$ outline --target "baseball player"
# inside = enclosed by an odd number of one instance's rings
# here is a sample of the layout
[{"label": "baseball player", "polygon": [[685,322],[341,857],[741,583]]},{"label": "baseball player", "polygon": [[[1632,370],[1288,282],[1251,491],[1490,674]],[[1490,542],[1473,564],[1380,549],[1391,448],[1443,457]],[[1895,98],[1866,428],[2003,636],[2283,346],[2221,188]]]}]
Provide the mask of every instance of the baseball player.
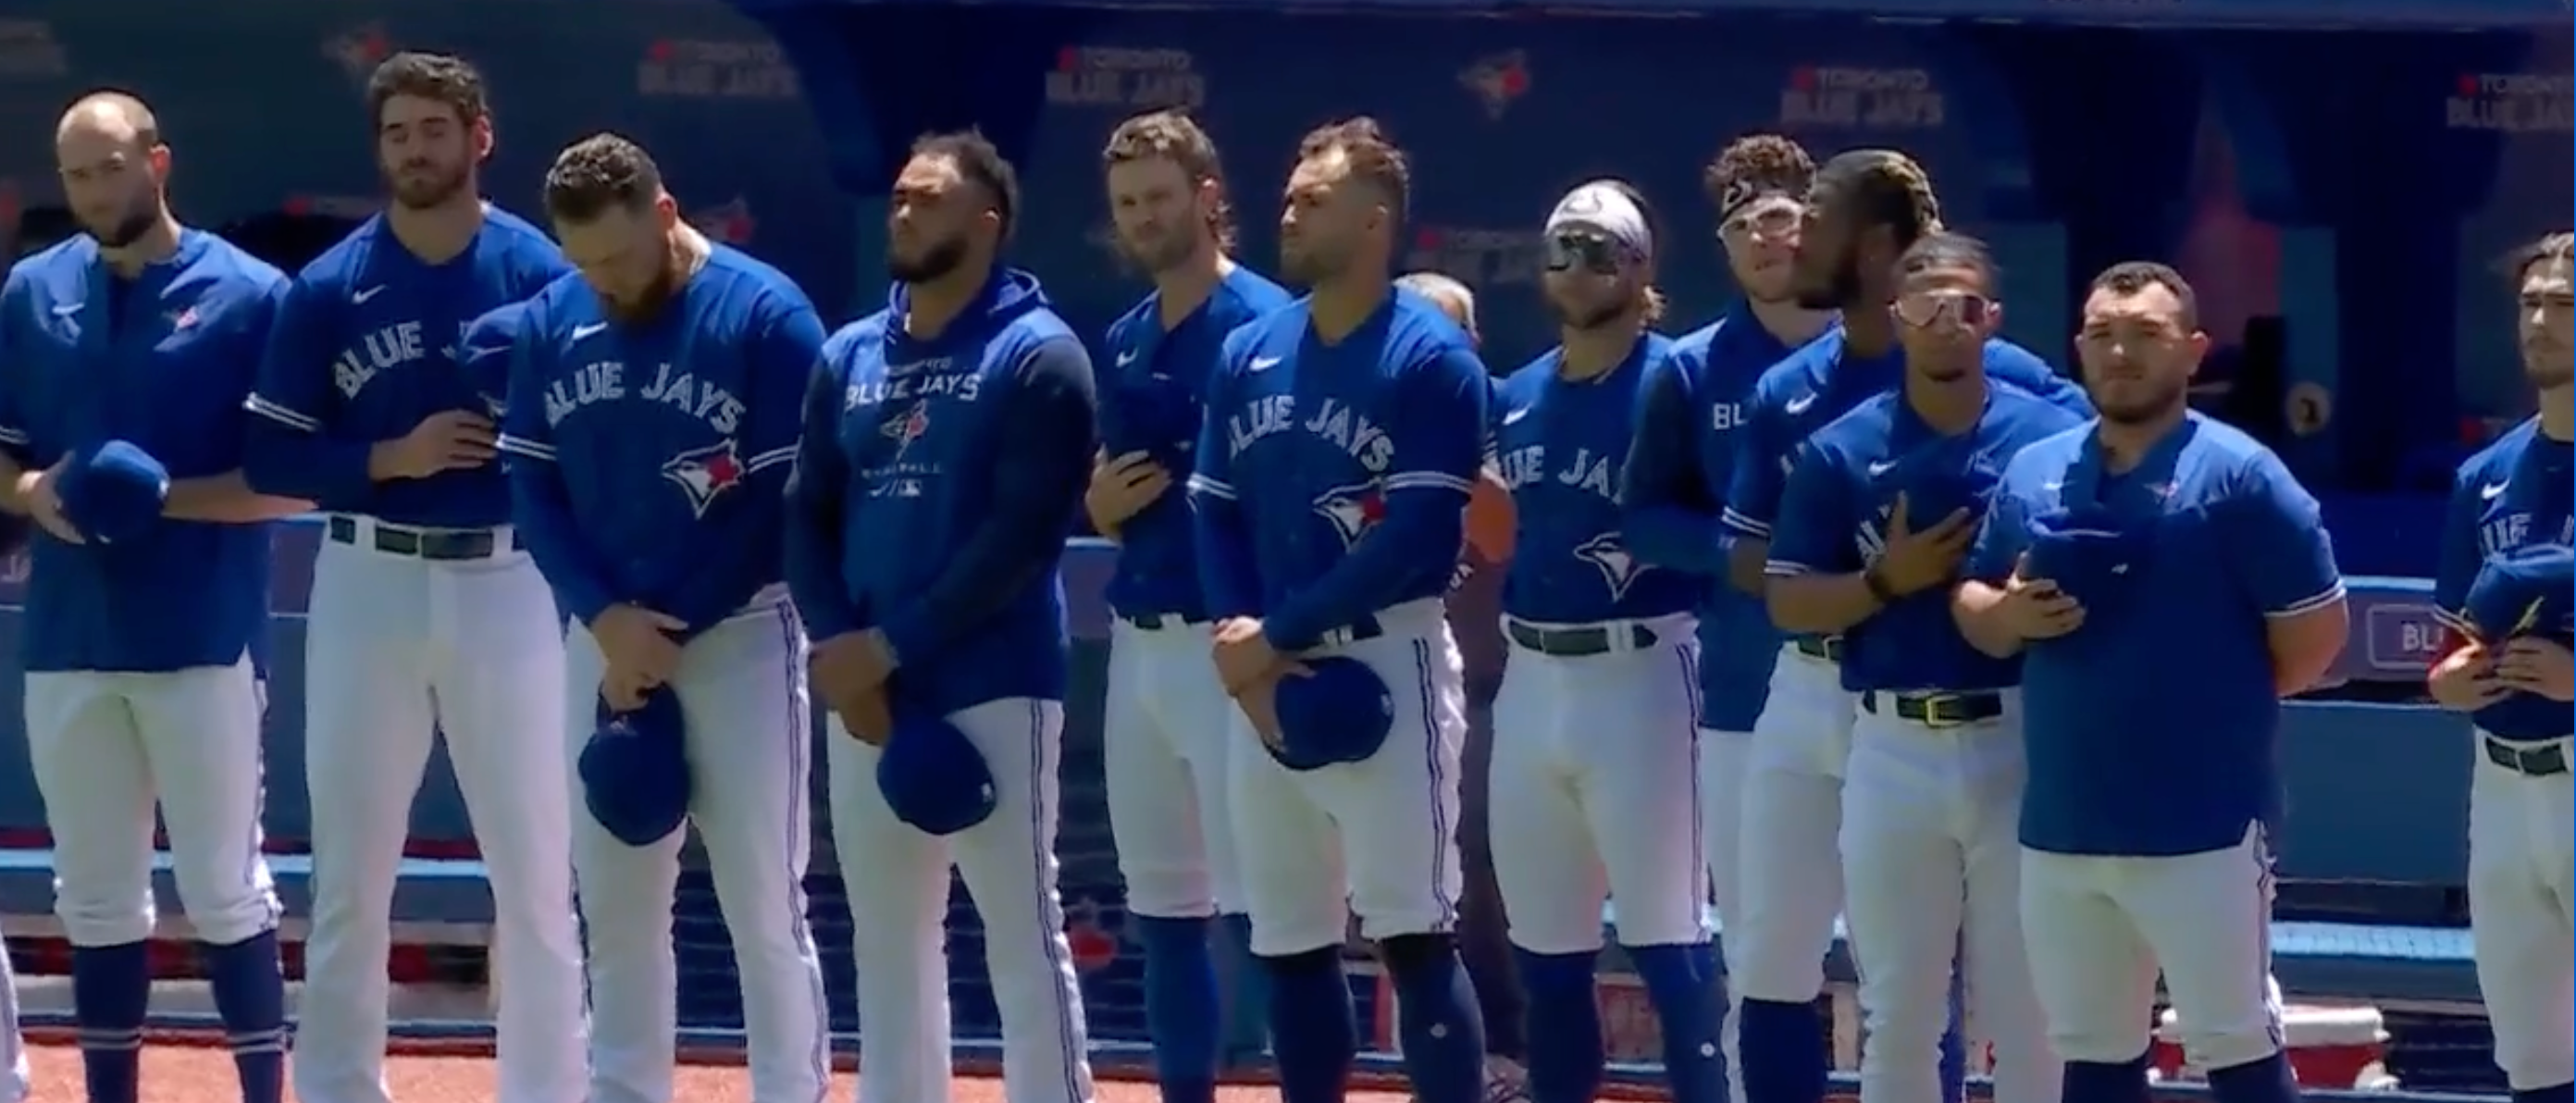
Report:
[{"label": "baseball player", "polygon": [[1180,111],[1160,111],[1127,120],[1110,137],[1103,157],[1113,222],[1122,254],[1155,279],[1156,289],[1109,328],[1112,369],[1100,382],[1102,450],[1084,503],[1095,530],[1120,546],[1107,597],[1113,612],[1105,750],[1110,816],[1134,930],[1145,952],[1145,1012],[1164,1103],[1212,1103],[1222,1056],[1224,1020],[1210,938],[1211,916],[1234,926],[1226,944],[1244,946],[1249,932],[1223,800],[1232,711],[1206,660],[1213,631],[1198,586],[1185,481],[1201,424],[1200,390],[1228,332],[1291,301],[1287,292],[1227,256],[1234,232],[1217,149],[1205,132]]},{"label": "baseball player", "polygon": [[[1965,977],[1968,1016],[1993,1051],[1998,1103],[2054,1103],[2060,1078],[2022,951],[2016,829],[2023,772],[2016,660],[1982,655],[1961,638],[1950,614],[1951,584],[2004,464],[2024,446],[2082,423],[2080,416],[1984,374],[1982,349],[2003,321],[1989,252],[1971,237],[1935,232],[1902,255],[1894,311],[1905,356],[1905,379],[1819,430],[1802,447],[1782,499],[1769,553],[1767,607],[1782,631],[1842,637],[1841,687],[1860,696],[1844,784],[1870,799],[1850,802],[1839,827],[1847,923],[1857,958],[1868,1043],[1862,1049],[1861,1092],[1865,1103],[1934,1103],[1944,1090],[1937,1052],[1949,1019],[1953,966]],[[2061,611],[2050,626],[2074,624],[2077,614]]]},{"label": "baseball player", "polygon": [[[147,944],[156,924],[151,887],[155,801],[167,834],[177,883],[240,1075],[244,1103],[277,1103],[282,1091],[285,1022],[276,930],[279,908],[260,846],[262,701],[250,659],[252,637],[267,630],[271,521],[307,506],[253,492],[241,475],[244,397],[285,288],[282,274],[210,234],[178,223],[165,200],[173,156],[150,109],[129,94],[109,92],[82,97],[61,118],[54,145],[68,201],[86,233],[16,264],[0,295],[0,506],[35,521],[22,654],[29,751],[53,840],[57,914],[73,947],[74,1009],[91,1103],[133,1103],[151,978]],[[120,509],[112,539],[73,487],[102,462],[150,475],[142,512]]]},{"label": "baseball player", "polygon": [[1465,335],[1424,299],[1391,288],[1389,264],[1407,199],[1409,165],[1372,119],[1358,118],[1318,127],[1301,141],[1281,220],[1282,270],[1312,293],[1232,337],[1208,391],[1206,424],[1190,486],[1198,507],[1202,583],[1218,624],[1215,657],[1220,676],[1247,716],[1238,745],[1277,737],[1271,695],[1301,657],[1339,656],[1362,664],[1386,685],[1392,736],[1367,759],[1297,772],[1263,752],[1231,755],[1228,795],[1253,925],[1253,949],[1268,971],[1274,1048],[1286,1103],[1333,1103],[1343,1097],[1357,1041],[1341,955],[1350,914],[1379,946],[1397,993],[1403,1059],[1423,1103],[1469,1103],[1482,1087],[1482,1025],[1451,935],[1461,878],[1455,831],[1463,702],[1460,663],[1440,602],[1451,581],[1482,453],[1488,380]]},{"label": "baseball player", "polygon": [[1567,192],[1546,219],[1544,291],[1560,326],[1561,344],[1507,377],[1495,393],[1491,414],[1497,465],[1513,496],[1517,525],[1502,601],[1503,626],[1514,652],[1497,703],[1491,783],[1494,799],[1512,812],[1494,822],[1496,868],[1528,1003],[1529,1091],[1534,1103],[1590,1103],[1600,1086],[1605,1058],[1596,982],[1603,904],[1615,898],[1618,937],[1647,990],[1662,1028],[1664,1067],[1676,1103],[1717,1103],[1725,1090],[1717,1042],[1717,973],[1704,910],[1708,895],[1697,808],[1697,657],[1690,611],[1698,595],[1691,576],[1641,565],[1621,537],[1616,478],[1631,437],[1638,384],[1671,344],[1649,330],[1663,306],[1652,280],[1656,241],[1648,207],[1625,182],[1595,181]]},{"label": "baseball player", "polygon": [[[1828,1066],[1822,1022],[1813,1010],[1844,882],[1837,838],[1844,803],[1842,778],[1858,704],[1840,676],[1841,641],[1830,634],[1793,635],[1779,661],[1749,749],[1740,815],[1739,919],[1729,919],[1730,954],[1741,970],[1731,975],[1744,1063],[1740,1075],[1750,1103],[1817,1103]],[[1808,309],[1840,309],[1842,323],[1763,372],[1746,399],[1722,522],[1734,542],[1728,574],[1740,588],[1760,593],[1771,532],[1795,451],[1810,433],[1901,382],[1905,359],[1893,311],[1896,258],[1939,225],[1939,208],[1928,177],[1915,161],[1891,150],[1856,150],[1837,155],[1819,168],[1808,197],[1792,268],[1792,294]],[[2090,413],[2082,392],[2025,349],[1991,338],[1982,349],[1985,378],[2010,383],[2059,405]]]},{"label": "baseball player", "polygon": [[[566,646],[567,681],[555,700],[566,739],[556,768],[567,770],[607,709],[631,712],[656,690],[676,694],[685,716],[691,794],[688,817],[700,836],[739,972],[755,1101],[813,1103],[829,1085],[824,991],[802,890],[812,826],[807,803],[810,741],[804,646],[782,584],[783,487],[795,456],[806,380],[822,347],[823,326],[804,294],[774,268],[708,240],[680,219],[654,159],[628,139],[604,133],[575,143],[560,153],[544,182],[545,209],[581,278],[560,280],[492,324],[522,331],[488,343],[514,350],[499,448],[508,455],[517,527],[571,625]],[[664,1103],[672,1097],[677,983],[671,913],[684,834],[630,847],[585,815],[571,827],[581,913],[588,934],[592,1045],[589,1099],[596,1103]]]},{"label": "baseball player", "polygon": [[[983,919],[988,970],[1001,1018],[1008,1103],[1089,1103],[1093,1096],[1082,1010],[1057,887],[1058,766],[1069,649],[1059,565],[1094,459],[1094,381],[1084,347],[1050,308],[1034,276],[997,263],[1019,207],[1015,172],[987,140],[971,132],[921,138],[894,184],[889,228],[889,307],[832,335],[808,397],[791,507],[787,570],[814,644],[814,683],[849,738],[828,742],[833,832],[844,878],[868,888],[852,896],[859,1007],[875,1055],[861,1071],[860,1103],[936,1103],[949,1097],[949,1042],[943,929],[953,862]],[[933,836],[896,817],[874,777],[898,708],[943,717],[980,751],[992,774],[992,815],[950,836]]]},{"label": "baseball player", "polygon": [[[2477,757],[2471,796],[2469,893],[2479,981],[2495,1034],[2495,1056],[2518,1103],[2568,1103],[2576,1075],[2571,1018],[2571,916],[2576,916],[2576,865],[2570,859],[2570,660],[2564,621],[2537,624],[2541,593],[2519,599],[2510,613],[2473,615],[2472,593],[2507,565],[2490,563],[2536,547],[2576,545],[2570,509],[2576,435],[2576,320],[2576,237],[2558,232],[2531,246],[2517,267],[2519,332],[2525,375],[2538,393],[2538,412],[2462,465],[2451,494],[2436,582],[2436,601],[2455,637],[2428,677],[2430,692],[2442,706],[2469,714],[2477,728]],[[2550,588],[2563,603],[2568,587],[2562,577]]]},{"label": "baseball player", "polygon": [[528,297],[568,269],[543,231],[482,201],[478,166],[493,150],[492,120],[481,75],[455,57],[401,52],[377,66],[367,92],[389,204],[295,276],[250,399],[249,477],[259,490],[313,500],[330,513],[315,567],[307,640],[306,759],[315,883],[295,1073],[299,1095],[316,1103],[383,1103],[392,897],[415,798],[437,733],[444,732],[494,890],[496,970],[507,974],[497,1015],[500,1103],[545,1103],[580,1095],[582,999],[566,830],[569,784],[561,755],[537,734],[559,724],[563,630],[521,535],[509,527],[509,490],[494,456],[494,429],[459,356],[459,332],[481,312]]},{"label": "baseball player", "polygon": [[[1798,144],[1776,135],[1750,135],[1727,146],[1704,173],[1730,273],[1746,297],[1716,322],[1675,340],[1668,356],[1648,366],[1640,386],[1635,438],[1620,476],[1625,544],[1641,562],[1698,578],[1699,811],[1715,909],[1722,927],[1740,916],[1737,891],[1743,774],[1754,724],[1767,699],[1780,642],[1756,596],[1729,584],[1721,511],[1747,392],[1760,372],[1832,325],[1833,315],[1800,306],[1790,292],[1790,270],[1814,162]],[[1744,1098],[1736,1080],[1738,1031],[1722,1031],[1731,1098]],[[1734,960],[1742,939],[1720,937],[1730,977],[1745,968]]]},{"label": "baseball player", "polygon": [[2271,452],[2244,434],[2188,410],[2187,389],[2206,347],[2188,283],[2164,265],[2128,262],[2098,276],[2084,305],[2077,351],[2099,418],[2030,445],[2011,461],[1985,517],[1956,598],[1962,633],[1988,655],[2023,654],[2022,709],[2028,768],[2021,815],[2021,916],[2028,961],[2056,1051],[2066,1060],[2062,1096],[2077,1103],[2144,1099],[2157,966],[2184,1034],[2184,1049],[2223,1103],[2279,1103],[2297,1094],[2281,1045],[2280,1007],[2269,977],[2270,858],[2265,833],[2280,804],[2276,749],[2281,699],[2321,679],[2347,639],[2344,591],[2316,503]]},{"label": "baseball player", "polygon": [[18,1006],[12,969],[4,939],[0,939],[0,1103],[22,1103],[30,1090],[30,1069],[19,1024]]}]

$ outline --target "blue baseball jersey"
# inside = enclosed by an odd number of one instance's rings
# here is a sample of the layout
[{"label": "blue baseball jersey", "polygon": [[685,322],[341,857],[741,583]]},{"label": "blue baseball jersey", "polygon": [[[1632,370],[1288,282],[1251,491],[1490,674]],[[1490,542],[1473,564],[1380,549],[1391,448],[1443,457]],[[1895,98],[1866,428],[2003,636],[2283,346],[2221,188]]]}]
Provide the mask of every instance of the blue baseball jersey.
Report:
[{"label": "blue baseball jersey", "polygon": [[[2007,383],[1991,383],[1984,412],[1968,432],[1945,436],[1925,424],[1898,389],[1875,396],[1812,435],[1789,479],[1768,551],[1766,575],[1855,574],[1883,548],[1897,496],[1905,496],[1910,526],[1927,529],[1958,508],[1984,513],[2008,463],[2023,447],[2083,424],[2084,418]],[[2018,683],[2020,659],[1997,659],[1973,648],[1960,633],[1952,616],[1950,588],[1944,585],[1905,597],[1843,632],[1842,686],[1850,691],[1991,690]]]},{"label": "blue baseball jersey", "polygon": [[1141,450],[1154,455],[1178,485],[1119,526],[1117,566],[1106,591],[1110,606],[1123,615],[1177,615],[1192,622],[1208,617],[1197,579],[1192,514],[1185,486],[1203,421],[1205,385],[1227,336],[1238,327],[1290,303],[1294,297],[1271,281],[1239,265],[1220,280],[1205,302],[1170,329],[1162,325],[1160,293],[1150,295],[1111,325],[1106,339],[1112,368],[1100,381],[1100,428],[1104,449],[1113,457]]},{"label": "blue baseball jersey", "polygon": [[1638,392],[1637,433],[1622,475],[1623,528],[1631,551],[1646,563],[1700,578],[1699,629],[1702,726],[1717,731],[1749,732],[1766,704],[1780,640],[1760,599],[1730,584],[1727,564],[1732,540],[1720,517],[1745,419],[1745,400],[1762,371],[1791,352],[1759,322],[1742,304],[1719,321],[1676,340],[1668,356],[1649,366]]},{"label": "blue baseball jersey", "polygon": [[881,631],[900,662],[890,686],[897,693],[943,715],[1002,698],[1063,699],[1069,648],[1060,562],[1089,476],[1097,408],[1091,366],[1079,340],[1050,307],[1038,280],[1024,272],[999,268],[975,300],[936,336],[909,333],[907,289],[897,284],[887,308],[832,335],[807,399],[788,533],[788,579],[811,636],[819,640],[869,628]]},{"label": "blue baseball jersey", "polygon": [[500,463],[378,484],[368,477],[369,453],[376,443],[405,436],[427,417],[453,410],[484,412],[458,337],[468,323],[494,308],[527,299],[571,270],[546,234],[518,217],[491,208],[467,250],[443,263],[429,264],[400,243],[383,214],[371,217],[294,277],[247,406],[254,415],[246,474],[262,492],[314,501],[322,509],[428,528],[490,528],[510,515],[510,490]]},{"label": "blue baseball jersey", "polygon": [[[1735,535],[1769,540],[1797,447],[1815,432],[1868,399],[1900,385],[1904,374],[1904,354],[1900,348],[1870,358],[1847,354],[1844,331],[1837,326],[1762,373],[1745,405],[1744,429],[1736,434],[1739,447],[1725,504],[1724,523]],[[2088,418],[2094,412],[2081,387],[2020,346],[1996,338],[1985,345],[1984,369],[1988,379],[2008,383]]]},{"label": "blue baseball jersey", "polygon": [[1363,625],[1374,612],[1410,601],[1442,597],[1452,584],[1463,538],[1463,513],[1483,460],[1489,380],[1466,334],[1423,297],[1397,289],[1370,317],[1336,343],[1326,343],[1314,333],[1310,299],[1264,317],[1230,337],[1208,392],[1208,412],[1189,489],[1197,501],[1202,582],[1215,617],[1260,617],[1272,646],[1287,652],[1311,648],[1333,631]]},{"label": "blue baseball jersey", "polygon": [[617,320],[580,276],[561,277],[526,304],[474,325],[473,345],[511,348],[500,444],[508,465],[517,529],[565,613],[587,624],[613,604],[634,604],[678,618],[691,634],[713,627],[783,578],[784,487],[795,458],[807,382],[825,340],[821,321],[801,290],[776,269],[727,247],[719,245],[649,321]]},{"label": "blue baseball jersey", "polygon": [[[2449,498],[2435,580],[2435,605],[2446,624],[2468,635],[2474,631],[2465,614],[2468,594],[2487,560],[2528,545],[2576,543],[2576,523],[2571,523],[2571,496],[2576,496],[2576,445],[2542,436],[2535,417],[2509,430],[2460,466]],[[2520,741],[2554,740],[2571,734],[2571,708],[2532,693],[2517,692],[2472,714],[2473,724],[2497,738]]]},{"label": "blue baseball jersey", "polygon": [[[173,255],[127,280],[111,273],[88,234],[75,237],[16,263],[0,290],[0,449],[27,470],[44,469],[115,439],[133,443],[162,463],[174,481],[224,475],[241,469],[250,416],[242,411],[262,350],[271,339],[288,280],[282,273],[210,233],[186,228]],[[67,544],[38,528],[32,536],[21,661],[26,671],[164,672],[237,663],[262,649],[256,642],[267,630],[272,525],[164,521],[141,537],[109,545]]]},{"label": "blue baseball jersey", "polygon": [[1624,534],[1618,493],[1620,473],[1635,434],[1636,397],[1644,377],[1671,355],[1669,339],[1646,333],[1617,368],[1582,382],[1561,379],[1562,349],[1549,351],[1507,377],[1495,390],[1490,411],[1496,452],[1494,464],[1513,497],[1516,532],[1504,583],[1502,609],[1509,616],[1533,622],[1574,625],[1665,616],[1690,610],[1703,589],[1691,574],[1656,569],[1630,551]]},{"label": "blue baseball jersey", "polygon": [[2078,510],[2133,536],[2141,549],[2125,577],[2137,596],[2112,610],[2093,609],[2077,631],[2025,647],[2022,685],[2028,771],[2019,832],[2031,849],[2071,854],[2165,856],[2207,852],[2239,844],[2250,825],[2274,818],[2281,802],[2276,748],[2281,709],[2267,633],[2269,620],[2302,614],[2341,601],[2344,589],[2318,505],[2269,449],[2232,427],[2194,412],[2126,472],[2104,471],[2093,422],[2029,445],[2009,464],[1970,556],[1970,576],[2000,583],[2029,545],[2030,522]]}]

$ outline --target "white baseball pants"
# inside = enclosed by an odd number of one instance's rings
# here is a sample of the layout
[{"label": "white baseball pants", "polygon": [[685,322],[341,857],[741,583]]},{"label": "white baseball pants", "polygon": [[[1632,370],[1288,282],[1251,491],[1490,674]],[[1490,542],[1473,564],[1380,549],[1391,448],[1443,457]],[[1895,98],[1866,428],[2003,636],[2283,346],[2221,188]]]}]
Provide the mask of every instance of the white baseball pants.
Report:
[{"label": "white baseball pants", "polygon": [[[2475,737],[2469,830],[2470,858],[2467,889],[2479,982],[2493,1030],[2496,1062],[2516,1091],[2550,1088],[2576,1081],[2576,1057],[2570,1057],[2576,1029],[2571,980],[2576,974],[2576,852],[2569,823],[2576,820],[2576,775],[2565,772],[2533,777],[2488,759],[2483,732]],[[2576,740],[2558,739],[2560,760],[2567,761]]]},{"label": "white baseball pants", "polygon": [[1212,629],[1166,617],[1164,626],[1151,629],[1113,619],[1105,717],[1105,772],[1111,825],[1130,912],[1151,917],[1190,918],[1244,910],[1243,894],[1226,802],[1227,756],[1239,746],[1233,724],[1236,711],[1219,682],[1210,656]]},{"label": "white baseball pants", "polygon": [[1730,998],[1785,1002],[1810,1002],[1823,990],[1825,957],[1832,945],[1834,920],[1842,909],[1844,879],[1837,835],[1843,812],[1843,778],[1857,707],[1855,695],[1841,689],[1838,666],[1786,646],[1774,674],[1770,699],[1755,726],[1742,783],[1743,801],[1739,819],[1738,914],[1724,915]]}]

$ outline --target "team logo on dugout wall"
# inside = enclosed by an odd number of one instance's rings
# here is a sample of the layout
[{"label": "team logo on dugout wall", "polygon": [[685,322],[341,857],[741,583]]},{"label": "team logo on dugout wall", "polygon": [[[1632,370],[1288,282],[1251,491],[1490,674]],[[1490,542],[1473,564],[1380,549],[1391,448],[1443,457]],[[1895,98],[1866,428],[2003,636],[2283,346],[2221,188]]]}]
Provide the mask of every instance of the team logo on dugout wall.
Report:
[{"label": "team logo on dugout wall", "polygon": [[1779,125],[1793,129],[1833,128],[1883,130],[1922,130],[1942,127],[1946,118],[1945,96],[1929,72],[1918,68],[1874,68],[1804,65],[1792,69],[1780,94]]},{"label": "team logo on dugout wall", "polygon": [[64,77],[69,71],[67,51],[55,37],[48,23],[38,20],[0,19],[0,79],[44,79]]},{"label": "team logo on dugout wall", "polygon": [[2446,118],[2449,128],[2520,133],[2568,133],[2576,129],[2576,75],[2565,73],[2513,73],[2505,74],[2462,74],[2446,101]]},{"label": "team logo on dugout wall", "polygon": [[1525,51],[1512,50],[1485,56],[1459,73],[1458,82],[1478,99],[1490,120],[1500,120],[1516,102],[1531,91],[1533,76]]},{"label": "team logo on dugout wall", "polygon": [[350,29],[327,39],[321,45],[322,54],[340,68],[352,82],[362,84],[370,78],[375,68],[395,51],[392,38],[381,21]]},{"label": "team logo on dugout wall", "polygon": [[770,41],[665,39],[649,42],[637,64],[637,94],[649,98],[724,100],[796,100],[802,92],[798,78],[776,44]]},{"label": "team logo on dugout wall", "polygon": [[754,235],[757,222],[746,199],[737,196],[727,203],[698,210],[690,216],[689,223],[715,243],[738,246],[749,244]]},{"label": "team logo on dugout wall", "polygon": [[1066,46],[1059,50],[1055,66],[1046,74],[1046,97],[1049,105],[1108,109],[1131,113],[1164,108],[1198,109],[1206,102],[1206,83],[1190,52],[1178,49],[1095,46]]}]

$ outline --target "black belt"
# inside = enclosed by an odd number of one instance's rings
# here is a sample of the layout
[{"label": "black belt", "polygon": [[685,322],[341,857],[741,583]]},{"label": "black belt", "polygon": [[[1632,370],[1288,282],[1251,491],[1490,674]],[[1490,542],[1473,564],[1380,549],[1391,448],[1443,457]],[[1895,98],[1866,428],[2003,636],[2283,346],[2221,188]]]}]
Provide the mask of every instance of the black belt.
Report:
[{"label": "black belt", "polygon": [[1840,664],[1844,656],[1844,638],[1838,635],[1828,636],[1799,636],[1794,639],[1793,645],[1798,652],[1806,656]]},{"label": "black belt", "polygon": [[1880,698],[1891,699],[1894,715],[1933,728],[1948,728],[1985,722],[2000,717],[2004,708],[2002,694],[1993,692],[1937,693],[1900,693],[1885,691],[1868,691],[1861,695],[1862,708],[1874,714],[1881,710]]},{"label": "black belt", "polygon": [[2504,768],[2529,777],[2548,777],[2567,774],[2570,770],[2565,739],[2534,745],[2519,744],[2489,736],[2483,738],[2485,754],[2490,761]]},{"label": "black belt", "polygon": [[1546,628],[1514,620],[1507,620],[1504,625],[1507,636],[1518,647],[1555,657],[1589,657],[1621,650],[1613,644],[1620,637],[1614,633],[1624,632],[1628,650],[1644,649],[1656,643],[1658,636],[1653,630],[1640,625],[1630,625],[1620,628],[1605,626]]},{"label": "black belt", "polygon": [[1206,618],[1191,618],[1179,613],[1151,613],[1125,614],[1118,614],[1119,619],[1132,626],[1145,631],[1157,631],[1202,626],[1209,622]]},{"label": "black belt", "polygon": [[[372,527],[371,550],[389,554],[438,561],[459,561],[492,558],[502,546],[497,529],[419,529],[379,524]],[[327,521],[327,536],[334,542],[361,547],[359,523],[353,518],[334,516]]]}]

